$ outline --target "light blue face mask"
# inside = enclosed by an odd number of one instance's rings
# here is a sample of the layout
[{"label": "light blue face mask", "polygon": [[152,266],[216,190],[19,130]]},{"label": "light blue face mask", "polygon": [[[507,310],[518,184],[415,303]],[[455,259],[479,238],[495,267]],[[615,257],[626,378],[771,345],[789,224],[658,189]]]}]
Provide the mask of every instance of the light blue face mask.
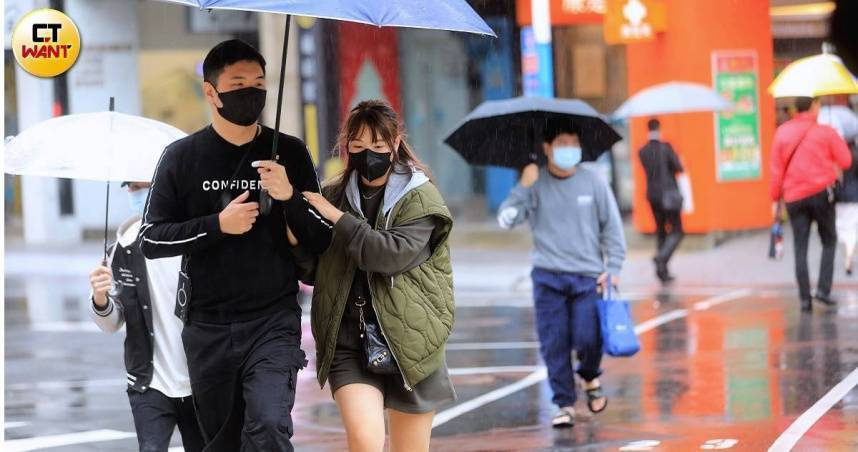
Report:
[{"label": "light blue face mask", "polygon": [[570,170],[579,164],[582,159],[582,149],[577,146],[562,146],[558,147],[555,147],[553,151],[554,158],[553,159],[555,165],[563,170]]},{"label": "light blue face mask", "polygon": [[149,188],[141,189],[132,192],[128,192],[129,204],[134,213],[141,215],[144,215],[145,205],[149,192]]}]

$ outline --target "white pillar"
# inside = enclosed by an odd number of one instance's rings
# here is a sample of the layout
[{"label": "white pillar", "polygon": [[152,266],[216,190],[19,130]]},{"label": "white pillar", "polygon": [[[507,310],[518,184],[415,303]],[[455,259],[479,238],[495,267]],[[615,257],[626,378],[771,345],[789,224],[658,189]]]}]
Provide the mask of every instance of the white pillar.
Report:
[{"label": "white pillar", "polygon": [[[135,115],[142,114],[142,105],[138,66],[139,38],[136,2],[108,0],[65,0],[66,13],[75,21],[82,33],[83,50],[78,61],[68,74],[69,114],[107,111],[111,95],[115,98],[115,111]],[[105,183],[92,181],[74,180],[74,216],[81,230],[101,231],[104,227]],[[125,192],[118,183],[111,183],[109,224],[111,229],[116,228],[132,214]]]},{"label": "white pillar", "polygon": [[[61,217],[59,210],[59,194],[58,179],[26,176],[21,178],[21,191],[23,210],[24,239],[28,243],[45,243],[52,242],[67,243],[79,240],[80,231],[72,217]],[[16,64],[15,75],[19,131],[31,126],[52,116],[54,96],[53,80],[40,78],[31,75]],[[15,15],[6,17],[7,25],[16,23],[22,17],[34,9],[49,7],[46,0],[18,0],[6,3],[6,13]]]}]

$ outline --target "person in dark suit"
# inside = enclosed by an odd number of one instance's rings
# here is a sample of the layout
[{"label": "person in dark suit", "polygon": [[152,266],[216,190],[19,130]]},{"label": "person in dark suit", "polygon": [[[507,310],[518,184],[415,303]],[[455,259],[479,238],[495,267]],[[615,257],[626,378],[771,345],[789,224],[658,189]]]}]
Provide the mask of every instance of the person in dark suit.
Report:
[{"label": "person in dark suit", "polygon": [[668,270],[668,263],[684,236],[681,217],[683,199],[680,193],[676,179],[676,175],[685,171],[676,153],[670,144],[661,140],[659,120],[654,118],[648,121],[649,141],[639,151],[640,160],[645,172],[647,184],[647,199],[651,207],[656,224],[657,242],[657,252],[654,258],[657,277],[664,283],[669,283],[675,279]]}]

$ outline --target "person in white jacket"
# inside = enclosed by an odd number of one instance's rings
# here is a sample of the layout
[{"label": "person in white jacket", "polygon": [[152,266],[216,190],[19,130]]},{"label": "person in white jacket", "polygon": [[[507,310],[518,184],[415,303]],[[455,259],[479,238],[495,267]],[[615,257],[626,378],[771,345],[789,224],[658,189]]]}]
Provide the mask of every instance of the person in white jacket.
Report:
[{"label": "person in white jacket", "polygon": [[90,274],[92,317],[102,331],[114,333],[126,325],[125,358],[127,389],[138,440],[140,451],[167,452],[174,429],[178,426],[185,451],[202,451],[204,443],[199,429],[192,398],[187,362],[181,338],[182,322],[173,313],[176,296],[181,257],[150,260],[145,258],[140,249],[137,236],[141,226],[142,216],[150,183],[126,182],[131,205],[136,214],[121,225],[107,263],[94,269]]}]

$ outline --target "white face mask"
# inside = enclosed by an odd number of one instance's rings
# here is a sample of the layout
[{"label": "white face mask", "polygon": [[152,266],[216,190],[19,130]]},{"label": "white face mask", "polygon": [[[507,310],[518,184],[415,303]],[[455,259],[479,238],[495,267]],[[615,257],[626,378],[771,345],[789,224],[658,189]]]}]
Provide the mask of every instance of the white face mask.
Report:
[{"label": "white face mask", "polygon": [[578,146],[559,146],[553,148],[553,163],[562,170],[570,170],[579,164],[582,159],[582,149]]},{"label": "white face mask", "polygon": [[131,192],[127,192],[130,206],[135,214],[143,215],[144,213],[146,201],[149,193],[149,188],[144,188]]}]

